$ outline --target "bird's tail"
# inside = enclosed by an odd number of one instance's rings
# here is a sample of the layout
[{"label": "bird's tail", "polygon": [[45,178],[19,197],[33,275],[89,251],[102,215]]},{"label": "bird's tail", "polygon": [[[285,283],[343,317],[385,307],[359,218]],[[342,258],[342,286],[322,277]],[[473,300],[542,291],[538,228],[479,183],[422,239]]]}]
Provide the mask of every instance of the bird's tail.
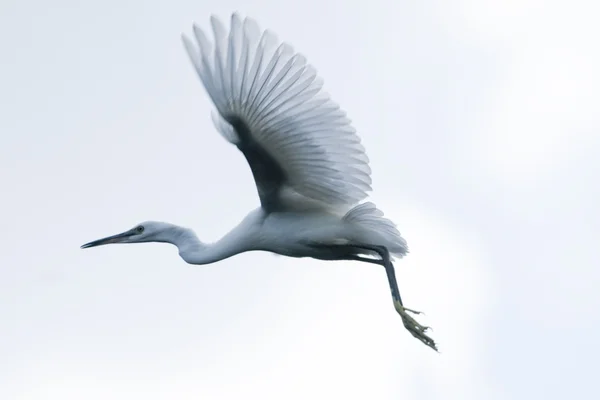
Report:
[{"label": "bird's tail", "polygon": [[384,217],[384,213],[380,210],[372,202],[366,202],[356,206],[350,210],[344,215],[343,220],[349,223],[357,225],[368,231],[370,238],[374,235],[379,237],[381,243],[371,243],[374,245],[384,245],[391,254],[402,257],[408,253],[408,248],[406,240],[402,237],[395,224],[391,221]]}]

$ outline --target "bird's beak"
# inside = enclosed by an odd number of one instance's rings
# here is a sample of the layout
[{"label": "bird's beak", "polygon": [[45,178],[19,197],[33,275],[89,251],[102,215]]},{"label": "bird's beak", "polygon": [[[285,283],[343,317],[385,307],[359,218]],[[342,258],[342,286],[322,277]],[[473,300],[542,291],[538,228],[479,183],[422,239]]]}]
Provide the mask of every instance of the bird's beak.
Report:
[{"label": "bird's beak", "polygon": [[133,229],[119,234],[114,235],[87,243],[81,246],[82,249],[103,245],[115,243],[120,243],[124,241],[124,239],[128,238],[135,234],[135,232]]}]

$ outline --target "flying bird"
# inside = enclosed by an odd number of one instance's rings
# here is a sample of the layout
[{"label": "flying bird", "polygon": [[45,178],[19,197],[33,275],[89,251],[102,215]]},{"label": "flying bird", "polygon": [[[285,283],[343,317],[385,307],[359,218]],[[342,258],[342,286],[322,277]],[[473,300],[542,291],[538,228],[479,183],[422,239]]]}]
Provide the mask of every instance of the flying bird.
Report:
[{"label": "flying bird", "polygon": [[364,147],[345,113],[323,90],[323,82],[312,65],[288,44],[279,42],[273,32],[261,30],[255,20],[233,13],[229,32],[218,18],[211,16],[213,42],[195,23],[193,27],[195,43],[186,36],[182,36],[184,46],[203,85],[216,108],[211,115],[217,131],[244,155],[253,174],[261,206],[252,211],[230,232],[213,244],[202,243],[192,230],[164,222],[149,221],[139,224],[125,232],[87,243],[82,248],[115,243],[161,242],[176,245],[180,255],[187,263],[201,265],[213,263],[247,251],[265,251],[296,258],[309,257],[321,260],[352,260],[381,265],[385,268],[394,306],[408,332],[428,346],[437,351],[436,343],[427,335],[428,327],[422,326],[409,313],[420,314],[403,306],[393,266],[394,256],[402,259],[408,252],[407,244],[396,227],[373,203],[365,201],[371,188],[371,171]]}]

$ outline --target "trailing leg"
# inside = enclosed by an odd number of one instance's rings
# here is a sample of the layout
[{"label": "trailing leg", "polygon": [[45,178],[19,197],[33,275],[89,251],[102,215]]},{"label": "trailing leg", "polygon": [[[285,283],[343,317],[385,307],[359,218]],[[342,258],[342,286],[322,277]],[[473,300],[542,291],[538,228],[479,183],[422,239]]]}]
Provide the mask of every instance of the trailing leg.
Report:
[{"label": "trailing leg", "polygon": [[[401,317],[405,328],[416,338],[428,346],[437,351],[437,347],[434,341],[425,333],[429,328],[421,325],[412,317],[408,313],[420,314],[421,313],[404,307],[400,294],[395,274],[394,266],[391,261],[389,252],[384,246],[351,245],[353,246],[335,246],[335,251],[336,257],[331,259],[344,260],[351,260],[371,263],[381,265],[385,268],[392,297],[395,309]],[[375,259],[362,256],[365,252],[377,254],[381,259]],[[329,250],[333,250],[333,246],[327,246]]]},{"label": "trailing leg", "polygon": [[412,317],[408,313],[420,314],[420,312],[405,308],[402,302],[395,274],[395,270],[390,257],[389,251],[384,246],[354,246],[360,249],[368,250],[377,253],[382,260],[374,260],[358,255],[353,255],[352,259],[359,261],[365,261],[370,262],[377,261],[376,263],[384,266],[386,272],[395,309],[401,317],[405,327],[413,336],[421,341],[428,346],[437,351],[436,343],[425,333],[429,328],[420,324]]}]

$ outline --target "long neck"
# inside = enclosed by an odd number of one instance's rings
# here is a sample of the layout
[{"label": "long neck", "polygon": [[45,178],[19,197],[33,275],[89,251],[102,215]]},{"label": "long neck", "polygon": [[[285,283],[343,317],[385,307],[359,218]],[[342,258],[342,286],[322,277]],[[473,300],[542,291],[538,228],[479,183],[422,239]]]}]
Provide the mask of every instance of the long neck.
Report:
[{"label": "long neck", "polygon": [[180,256],[189,264],[203,265],[213,263],[230,257],[245,251],[249,249],[245,243],[244,237],[231,232],[218,241],[212,244],[206,244],[200,241],[194,232],[190,229],[179,227],[175,227],[169,233],[167,238],[163,241],[171,243],[178,247]]}]

